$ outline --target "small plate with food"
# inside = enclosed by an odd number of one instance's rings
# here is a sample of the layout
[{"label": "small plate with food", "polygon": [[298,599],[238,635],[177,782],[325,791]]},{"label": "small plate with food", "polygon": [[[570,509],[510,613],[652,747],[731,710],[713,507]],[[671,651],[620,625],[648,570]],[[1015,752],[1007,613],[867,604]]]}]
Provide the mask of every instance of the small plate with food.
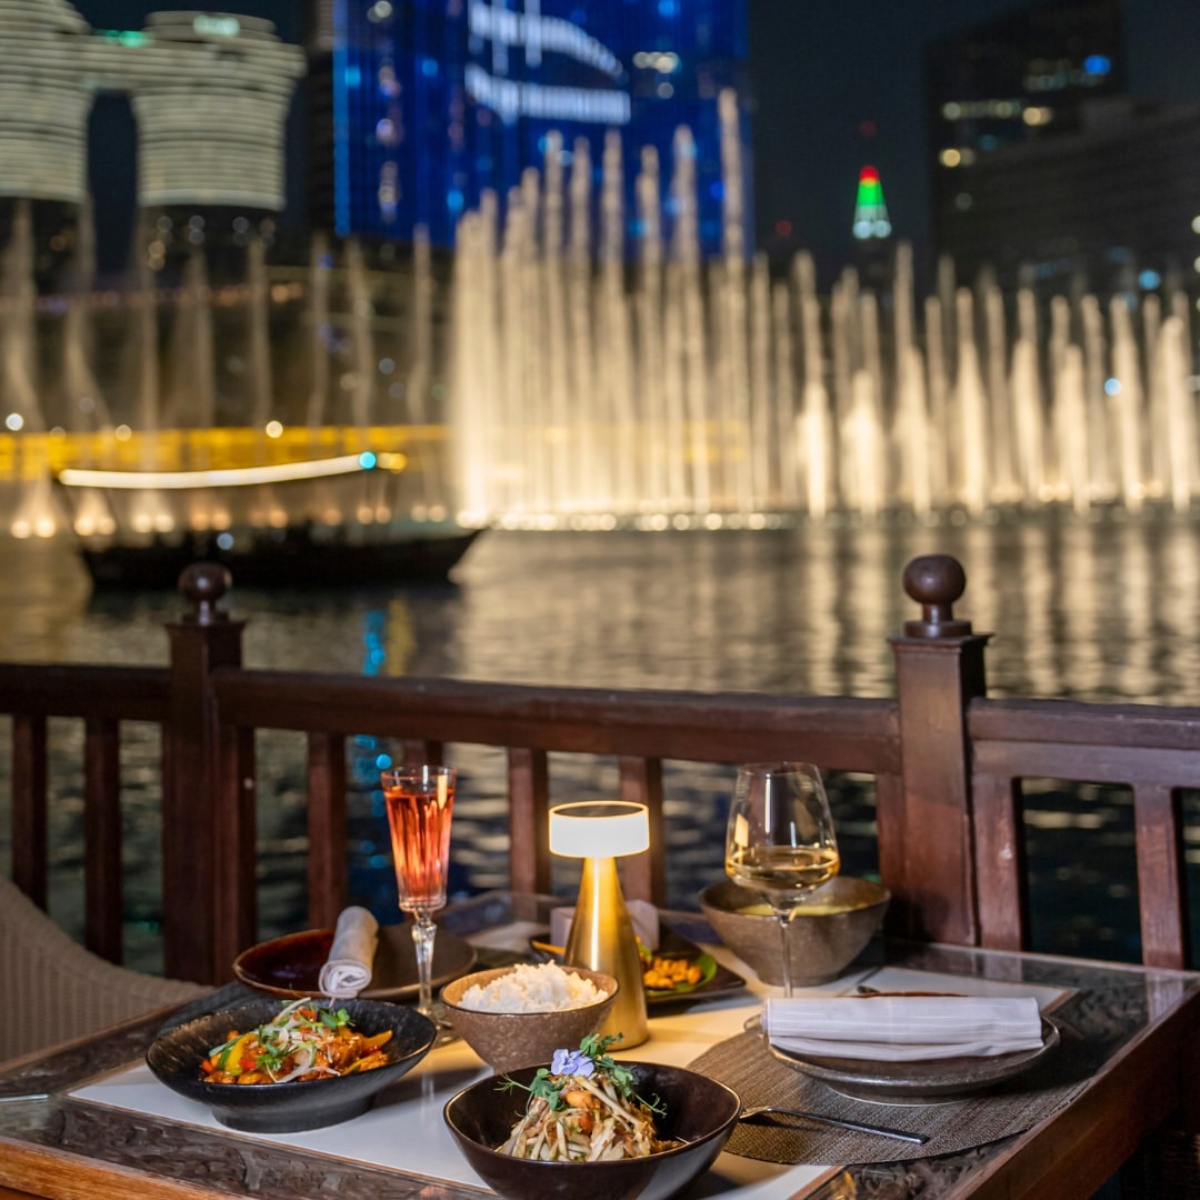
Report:
[{"label": "small plate with food", "polygon": [[367,1000],[323,1001],[305,998],[289,1003],[268,999],[256,1000],[185,1022],[160,1035],[147,1051],[146,1062],[158,1080],[181,1095],[208,1106],[219,1123],[238,1130],[263,1133],[291,1133],[336,1124],[359,1115],[369,1107],[377,1093],[417,1064],[433,1045],[437,1033],[433,1022],[414,1010],[393,1004]]},{"label": "small plate with food", "polygon": [[[649,1005],[668,1005],[709,999],[735,992],[746,987],[744,978],[720,964],[712,955],[667,924],[661,923],[658,949],[651,951],[639,939],[639,953],[641,957],[646,998]],[[542,959],[561,962],[564,948],[548,944],[544,936],[530,938],[530,946]]]}]

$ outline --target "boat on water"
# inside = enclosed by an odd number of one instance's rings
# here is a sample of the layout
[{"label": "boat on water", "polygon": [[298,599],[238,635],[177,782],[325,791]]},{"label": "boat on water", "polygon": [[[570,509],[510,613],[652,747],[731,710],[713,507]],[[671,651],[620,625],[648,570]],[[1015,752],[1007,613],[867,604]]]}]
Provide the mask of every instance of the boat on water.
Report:
[{"label": "boat on water", "polygon": [[460,526],[440,505],[411,505],[400,515],[387,495],[388,476],[404,469],[404,455],[366,453],[271,465],[201,471],[131,471],[67,469],[54,478],[69,507],[81,555],[95,586],[104,589],[174,588],[183,569],[199,560],[225,565],[241,587],[324,587],[446,579],[482,530]]}]

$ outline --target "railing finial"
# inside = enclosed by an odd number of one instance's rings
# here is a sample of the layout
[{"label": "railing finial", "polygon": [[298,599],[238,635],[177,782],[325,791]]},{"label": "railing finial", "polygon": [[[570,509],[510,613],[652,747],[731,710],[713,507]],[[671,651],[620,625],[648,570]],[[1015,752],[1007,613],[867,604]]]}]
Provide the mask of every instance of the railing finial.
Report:
[{"label": "railing finial", "polygon": [[201,625],[207,625],[228,621],[228,615],[218,609],[217,605],[233,584],[229,570],[218,563],[200,562],[189,566],[181,573],[178,584],[178,590],[194,607],[194,611],[184,618]]},{"label": "railing finial", "polygon": [[962,566],[954,557],[947,555],[927,555],[911,559],[904,572],[903,583],[908,596],[922,605],[922,619],[918,621],[906,621],[904,625],[905,636],[915,638],[952,638],[969,636],[972,632],[971,621],[953,618],[952,605],[963,595],[966,585],[966,575]]}]

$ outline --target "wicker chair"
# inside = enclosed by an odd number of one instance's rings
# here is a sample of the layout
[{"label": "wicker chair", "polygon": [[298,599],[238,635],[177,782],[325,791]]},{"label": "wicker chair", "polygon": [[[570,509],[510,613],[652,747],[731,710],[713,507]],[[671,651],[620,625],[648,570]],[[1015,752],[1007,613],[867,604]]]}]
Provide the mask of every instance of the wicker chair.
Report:
[{"label": "wicker chair", "polygon": [[0,1062],[93,1032],[109,1025],[175,1002],[182,1003],[210,990],[200,985],[142,974],[107,962],[76,943],[10,881],[0,875],[0,998],[5,1018],[0,1021]]}]

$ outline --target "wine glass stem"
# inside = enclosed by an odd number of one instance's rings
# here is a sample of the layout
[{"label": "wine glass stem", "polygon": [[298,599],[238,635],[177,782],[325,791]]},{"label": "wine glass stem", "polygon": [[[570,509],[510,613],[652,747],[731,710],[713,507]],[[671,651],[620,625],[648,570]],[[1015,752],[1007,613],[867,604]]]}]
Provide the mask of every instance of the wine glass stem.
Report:
[{"label": "wine glass stem", "polygon": [[437,926],[427,913],[416,913],[412,926],[412,935],[418,972],[419,990],[418,1011],[433,1019],[431,986],[433,949]]},{"label": "wine glass stem", "polygon": [[790,914],[786,912],[778,912],[776,916],[780,927],[782,943],[782,958],[784,995],[788,998],[792,997],[793,991],[790,939],[789,934]]}]

